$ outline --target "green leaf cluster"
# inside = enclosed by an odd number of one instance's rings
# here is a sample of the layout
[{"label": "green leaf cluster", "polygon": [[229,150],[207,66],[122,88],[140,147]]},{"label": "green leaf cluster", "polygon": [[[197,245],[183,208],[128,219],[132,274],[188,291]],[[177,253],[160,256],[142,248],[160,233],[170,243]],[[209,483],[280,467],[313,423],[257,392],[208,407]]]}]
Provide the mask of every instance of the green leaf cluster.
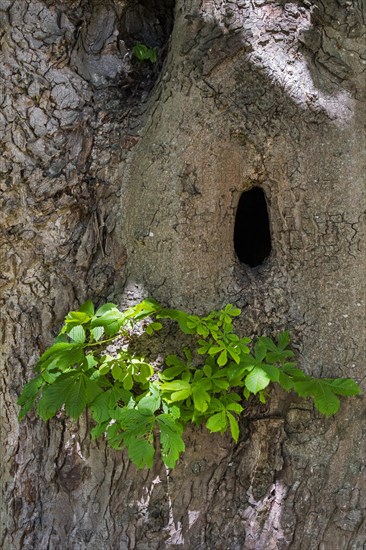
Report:
[{"label": "green leaf cluster", "polygon": [[150,48],[144,44],[139,42],[133,47],[132,52],[135,57],[141,61],[149,60],[152,63],[156,63],[157,59],[157,48]]},{"label": "green leaf cluster", "polygon": [[[360,393],[360,388],[353,379],[316,379],[306,374],[296,366],[288,332],[281,332],[275,340],[262,336],[253,341],[235,334],[232,321],[241,312],[230,304],[223,309],[203,317],[161,307],[154,299],[148,299],[121,312],[115,304],[107,303],[96,309],[91,301],[86,302],[76,311],[69,312],[61,331],[52,345],[41,356],[35,368],[37,374],[24,388],[18,401],[21,419],[35,406],[39,417],[44,420],[52,419],[62,408],[71,419],[77,419],[87,407],[95,424],[90,434],[94,438],[106,435],[109,445],[116,449],[127,449],[130,460],[139,468],[152,467],[157,448],[167,467],[173,468],[185,448],[182,436],[187,423],[204,424],[210,432],[229,432],[236,443],[239,437],[239,418],[245,409],[245,401],[256,394],[261,402],[266,402],[269,384],[276,383],[287,391],[293,391],[303,398],[311,397],[317,409],[326,416],[334,415],[340,407],[339,396],[351,396]],[[183,333],[191,336],[192,347],[184,347],[179,354],[166,355],[163,369],[133,351],[132,336],[143,331],[150,336],[162,329],[164,320],[176,322]]]}]

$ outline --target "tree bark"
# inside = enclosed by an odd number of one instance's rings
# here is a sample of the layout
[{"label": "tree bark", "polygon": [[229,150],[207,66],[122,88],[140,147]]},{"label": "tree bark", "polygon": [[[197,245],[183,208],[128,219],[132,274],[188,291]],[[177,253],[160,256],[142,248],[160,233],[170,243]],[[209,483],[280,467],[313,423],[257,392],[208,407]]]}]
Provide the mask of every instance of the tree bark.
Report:
[{"label": "tree bark", "polygon": [[[202,313],[231,301],[243,309],[238,328],[245,334],[274,334],[285,327],[292,332],[300,367],[315,376],[355,378],[364,385],[365,307],[364,175],[365,7],[361,0],[352,2],[241,0],[234,2],[178,0],[173,14],[172,2],[53,0],[0,0],[1,54],[0,112],[2,217],[2,288],[3,380],[1,400],[3,498],[1,544],[3,549],[227,549],[362,550],[366,545],[365,398],[344,399],[340,414],[328,420],[319,416],[310,403],[274,391],[268,409],[252,406],[242,423],[238,446],[225,436],[208,434],[204,428],[190,430],[186,438],[186,452],[172,473],[158,463],[151,472],[137,472],[123,453],[109,450],[103,440],[91,444],[88,432],[91,422],[86,416],[77,425],[61,416],[45,424],[32,414],[18,425],[16,400],[38,357],[58,331],[65,313],[86,299],[128,302],[149,294],[167,305]],[[265,191],[270,218],[272,254],[254,269],[239,262],[233,244],[235,213],[241,194],[255,185]],[[160,49],[157,67],[132,59],[131,47],[137,40]]]}]

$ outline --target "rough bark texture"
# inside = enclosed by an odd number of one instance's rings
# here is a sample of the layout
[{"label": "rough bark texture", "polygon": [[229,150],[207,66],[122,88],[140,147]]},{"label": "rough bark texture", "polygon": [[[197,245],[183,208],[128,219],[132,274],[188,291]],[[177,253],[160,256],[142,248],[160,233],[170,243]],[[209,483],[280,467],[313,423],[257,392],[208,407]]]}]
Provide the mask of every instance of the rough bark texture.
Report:
[{"label": "rough bark texture", "polygon": [[[171,2],[0,0],[1,33],[0,136],[1,155],[3,384],[1,396],[2,450],[2,517],[1,548],[10,549],[243,549],[362,550],[366,546],[365,405],[363,397],[344,401],[339,415],[327,421],[314,412],[310,403],[275,394],[268,411],[253,410],[243,423],[238,446],[225,437],[208,435],[203,428],[187,434],[187,451],[175,471],[168,473],[159,463],[152,472],[137,472],[124,455],[107,449],[104,442],[90,443],[87,417],[78,426],[61,418],[44,423],[31,416],[18,426],[16,399],[39,354],[55,335],[66,312],[88,297],[102,302],[106,297],[125,302],[149,294],[169,305],[204,311],[231,301],[243,308],[240,326],[245,333],[274,332],[285,327],[293,332],[302,368],[317,376],[351,376],[364,383],[365,310],[364,181],[365,4],[360,0],[299,1],[241,0],[234,2],[178,0],[173,18]],[[263,265],[253,270],[236,260],[233,244],[235,210],[242,191],[254,185],[263,187],[268,201],[273,251]],[[131,59],[130,48],[136,39],[159,48],[161,59],[156,68]]]}]

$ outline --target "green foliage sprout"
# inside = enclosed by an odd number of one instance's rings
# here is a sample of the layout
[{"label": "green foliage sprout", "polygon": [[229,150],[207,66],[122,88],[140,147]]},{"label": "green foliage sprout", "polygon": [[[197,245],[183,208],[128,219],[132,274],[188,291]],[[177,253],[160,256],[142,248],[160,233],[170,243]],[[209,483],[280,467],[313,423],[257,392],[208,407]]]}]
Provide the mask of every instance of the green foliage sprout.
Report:
[{"label": "green foliage sprout", "polygon": [[157,48],[150,48],[144,44],[142,43],[138,43],[133,47],[132,52],[135,57],[141,61],[149,60],[152,64],[157,62]]},{"label": "green foliage sprout", "polygon": [[[87,300],[78,311],[70,311],[66,317],[64,326],[52,345],[43,353],[35,367],[37,374],[24,388],[18,401],[21,419],[37,404],[37,413],[43,421],[52,418],[63,408],[69,417],[76,420],[87,407],[95,423],[91,433],[93,439],[106,434],[110,446],[116,449],[127,448],[129,459],[139,468],[152,467],[157,445],[166,467],[173,468],[185,447],[182,435],[187,424],[204,424],[210,432],[223,432],[229,430],[234,441],[238,442],[239,434],[238,418],[244,410],[245,401],[254,393],[262,403],[266,401],[266,391],[270,383],[277,383],[287,391],[293,390],[301,397],[312,397],[316,408],[326,416],[334,415],[340,407],[339,397],[360,394],[360,388],[353,379],[317,379],[307,375],[293,361],[294,353],[289,349],[290,337],[288,332],[281,332],[275,341],[268,337],[260,337],[253,343],[250,338],[240,337],[233,331],[233,319],[241,312],[230,304],[220,311],[212,311],[208,316],[200,317],[177,310],[166,309],[154,300],[148,299],[121,312],[114,303],[106,303],[95,311],[93,303]],[[162,319],[175,320],[184,334],[192,335],[193,349],[184,348],[180,355],[167,355],[162,369],[133,351],[133,334],[139,331],[151,335],[162,329]]]}]

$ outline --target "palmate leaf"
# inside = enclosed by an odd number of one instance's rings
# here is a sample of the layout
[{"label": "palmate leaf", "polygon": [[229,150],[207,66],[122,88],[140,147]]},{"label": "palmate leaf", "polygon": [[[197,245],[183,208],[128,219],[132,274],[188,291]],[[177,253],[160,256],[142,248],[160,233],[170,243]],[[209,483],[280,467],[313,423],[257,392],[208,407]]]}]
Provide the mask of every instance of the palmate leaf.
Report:
[{"label": "palmate leaf", "polygon": [[315,406],[321,413],[329,417],[339,411],[340,405],[340,401],[336,394],[341,395],[355,395],[359,394],[361,390],[355,381],[351,379],[309,379],[305,381],[298,381],[294,382],[294,388],[300,397],[313,397]]},{"label": "palmate leaf", "polygon": [[161,452],[164,463],[170,468],[174,468],[177,461],[180,455],[185,449],[185,445],[181,436],[183,431],[183,428],[179,422],[170,414],[163,414],[158,415],[157,420],[160,430],[160,434]]},{"label": "palmate leaf", "polygon": [[85,408],[86,404],[94,400],[101,390],[97,384],[86,377],[84,373],[77,371],[61,375],[53,384],[45,386],[42,392],[42,396],[38,404],[37,410],[39,415],[43,420],[47,420],[55,415],[65,403],[65,411],[72,419],[77,419]]},{"label": "palmate leaf", "polygon": [[124,406],[120,411],[118,420],[112,427],[116,426],[113,431],[108,430],[108,436],[117,443],[119,441],[122,448],[127,447],[129,459],[140,469],[147,465],[148,469],[152,466],[154,458],[154,448],[151,441],[152,437],[152,432],[155,421],[155,415],[144,414],[140,411],[136,409],[130,409]]}]

